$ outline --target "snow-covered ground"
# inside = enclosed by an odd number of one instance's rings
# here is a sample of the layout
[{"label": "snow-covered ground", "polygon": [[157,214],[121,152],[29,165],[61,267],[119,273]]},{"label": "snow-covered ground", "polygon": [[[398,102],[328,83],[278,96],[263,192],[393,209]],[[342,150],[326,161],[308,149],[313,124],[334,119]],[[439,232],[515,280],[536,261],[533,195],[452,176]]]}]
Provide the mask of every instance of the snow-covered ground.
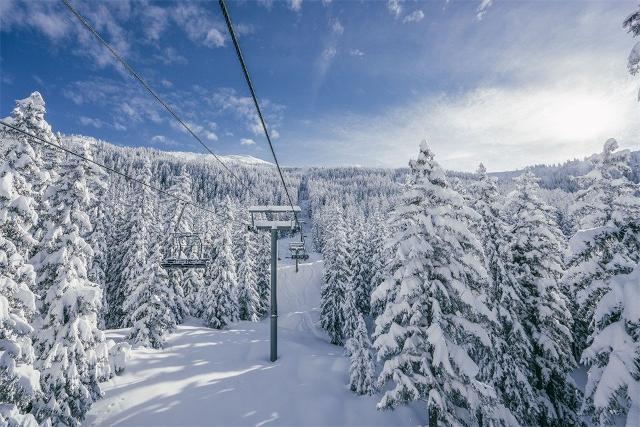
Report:
[{"label": "snow-covered ground", "polygon": [[[377,411],[375,406],[380,396],[357,397],[346,387],[348,363],[342,347],[331,345],[318,324],[323,262],[319,254],[311,254],[310,260],[300,263],[300,270],[297,274],[292,260],[286,258],[288,240],[279,241],[281,259],[278,272],[279,334],[279,360],[273,364],[269,360],[269,320],[257,323],[238,322],[223,330],[211,330],[196,319],[187,320],[169,339],[164,350],[135,349],[125,372],[103,385],[104,398],[95,403],[86,419],[86,425],[248,425],[259,426],[296,425],[417,425],[426,417],[416,406],[400,408],[394,411]],[[123,339],[127,330],[109,331],[110,338]]]}]

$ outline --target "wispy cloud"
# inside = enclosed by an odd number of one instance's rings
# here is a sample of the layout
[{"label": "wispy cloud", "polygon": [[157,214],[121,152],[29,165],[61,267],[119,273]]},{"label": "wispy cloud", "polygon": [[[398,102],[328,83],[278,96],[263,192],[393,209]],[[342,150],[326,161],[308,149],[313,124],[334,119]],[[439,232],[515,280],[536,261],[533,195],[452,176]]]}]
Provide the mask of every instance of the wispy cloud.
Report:
[{"label": "wispy cloud", "polygon": [[290,9],[296,12],[300,12],[302,8],[302,0],[288,0],[288,4]]},{"label": "wispy cloud", "polygon": [[402,12],[403,9],[400,3],[400,0],[388,0],[387,5],[388,10],[393,14],[396,18],[399,17]]},{"label": "wispy cloud", "polygon": [[103,124],[103,123],[100,119],[87,117],[85,116],[80,116],[78,120],[79,120],[80,124],[84,126],[90,126],[96,128],[102,128]]},{"label": "wispy cloud", "polygon": [[[215,127],[215,123],[208,122],[206,127],[190,121],[186,121],[185,123],[198,137],[203,137],[207,140],[212,141],[218,141],[218,136],[214,131]],[[188,132],[182,125],[175,121],[171,121],[170,126],[176,130],[187,134]]]},{"label": "wispy cloud", "polygon": [[419,22],[424,19],[425,16],[423,11],[419,9],[411,13],[411,14],[407,15],[403,18],[403,22],[406,23],[412,23]]},{"label": "wispy cloud", "polygon": [[170,46],[165,48],[160,52],[155,55],[156,60],[157,59],[166,65],[177,64],[181,64],[183,65],[188,63],[188,60],[182,55],[178,52],[176,48]]},{"label": "wispy cloud", "polygon": [[222,47],[225,43],[224,28],[222,23],[217,21],[212,20],[206,10],[196,3],[191,3],[179,2],[172,12],[172,15],[175,21],[185,32],[189,38],[193,41],[201,43],[209,47]]},{"label": "wispy cloud", "polygon": [[[238,96],[233,89],[224,88],[216,91],[210,96],[206,97],[214,108],[229,112],[244,121],[246,128],[251,131],[254,135],[259,135],[263,133],[263,129],[256,112],[251,97],[246,97]],[[261,108],[265,114],[271,136],[275,139],[279,138],[279,133],[277,129],[282,119],[284,107],[267,99],[261,99]]]},{"label": "wispy cloud", "polygon": [[576,85],[568,81],[560,85],[530,85],[516,88],[502,87],[482,87],[460,96],[430,96],[406,106],[390,109],[380,115],[370,116],[358,115],[325,117],[310,134],[324,128],[329,130],[320,133],[309,144],[331,151],[348,163],[378,164],[384,166],[402,166],[414,154],[418,141],[426,137],[446,167],[462,170],[474,170],[480,160],[491,170],[504,170],[536,163],[550,163],[587,155],[597,151],[602,142],[610,137],[617,137],[624,144],[637,144],[637,137],[640,133],[640,114],[635,104],[633,80],[613,82],[604,80]]},{"label": "wispy cloud", "polygon": [[355,48],[353,50],[352,48],[349,52],[350,55],[353,56],[361,57],[365,55],[366,54],[359,49]]},{"label": "wispy cloud", "polygon": [[240,140],[240,144],[243,145],[255,145],[256,143],[253,139],[247,138],[243,138]]},{"label": "wispy cloud", "polygon": [[325,39],[324,47],[314,64],[314,69],[313,92],[316,93],[322,85],[329,70],[338,52],[337,48],[340,39],[344,33],[345,29],[341,22],[337,19],[330,19],[330,29],[329,33]]},{"label": "wispy cloud", "polygon": [[480,0],[480,3],[477,9],[477,15],[476,15],[478,20],[481,20],[486,13],[487,13],[487,9],[492,6],[493,2],[493,0]]}]

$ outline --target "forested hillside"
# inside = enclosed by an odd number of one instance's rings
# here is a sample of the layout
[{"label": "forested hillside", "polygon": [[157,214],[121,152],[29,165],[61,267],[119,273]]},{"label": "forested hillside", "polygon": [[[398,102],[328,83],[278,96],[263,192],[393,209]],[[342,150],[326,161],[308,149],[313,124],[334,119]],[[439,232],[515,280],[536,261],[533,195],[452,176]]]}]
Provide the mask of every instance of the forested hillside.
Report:
[{"label": "forested hillside", "polygon": [[[488,174],[481,163],[474,174],[445,173],[425,141],[407,169],[339,168],[285,168],[285,180],[308,213],[308,242],[323,258],[323,280],[318,303],[319,325],[327,334],[321,339],[344,348],[351,368],[343,376],[354,394],[376,396],[379,411],[417,404],[426,410],[422,425],[579,425],[586,422],[604,425],[626,419],[629,426],[640,417],[640,336],[640,201],[637,154],[618,149],[617,141],[609,139],[600,152],[583,161],[552,167],[535,166],[521,173]],[[132,347],[162,349],[184,319],[198,318],[210,329],[229,329],[238,321],[260,322],[269,311],[269,235],[249,230],[248,205],[286,205],[288,201],[273,165],[231,156],[222,160],[239,181],[212,157],[119,147],[87,137],[58,135],[45,119],[45,102],[37,92],[17,103],[7,121],[15,127],[135,179],[128,179],[4,126],[0,130],[0,364],[0,423],[15,425],[38,423],[79,425],[102,394],[100,384],[123,372]],[[202,239],[206,268],[178,270],[163,268],[163,260],[171,256],[173,232],[197,234]],[[117,342],[105,339],[104,330],[123,329],[127,339]],[[586,386],[576,383],[576,373],[588,370]]]}]

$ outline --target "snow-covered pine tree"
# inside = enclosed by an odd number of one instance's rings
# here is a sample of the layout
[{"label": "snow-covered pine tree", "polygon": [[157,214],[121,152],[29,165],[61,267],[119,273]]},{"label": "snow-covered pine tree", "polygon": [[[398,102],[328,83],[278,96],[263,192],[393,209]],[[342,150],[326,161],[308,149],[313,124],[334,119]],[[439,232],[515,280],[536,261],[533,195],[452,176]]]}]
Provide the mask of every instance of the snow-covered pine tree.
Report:
[{"label": "snow-covered pine tree", "polygon": [[563,271],[564,236],[555,222],[553,209],[540,198],[537,179],[530,171],[516,178],[517,189],[510,194],[509,211],[515,215],[510,248],[515,269],[514,273],[524,305],[524,311],[519,317],[532,345],[532,353],[529,361],[529,383],[533,385],[536,397],[532,403],[537,413],[537,425],[580,424],[577,412],[579,393],[570,374],[575,367],[575,361],[571,349],[572,338],[571,333],[572,318],[567,303],[558,283]]},{"label": "snow-covered pine tree", "polygon": [[356,327],[352,337],[347,340],[346,345],[346,352],[350,359],[349,378],[349,387],[354,393],[362,395],[370,395],[375,391],[374,384],[374,374],[375,376],[373,357],[371,353],[371,345],[365,323],[362,314],[359,313],[357,318]]},{"label": "snow-covered pine tree", "polygon": [[107,328],[120,328],[124,319],[122,307],[125,294],[124,284],[125,276],[125,262],[131,255],[128,250],[130,231],[130,222],[131,218],[126,215],[133,214],[131,206],[122,204],[118,199],[118,195],[125,196],[122,187],[122,181],[116,181],[116,189],[109,192],[109,209],[111,220],[106,223],[108,228],[107,241],[105,280],[105,291],[103,297],[104,323]]},{"label": "snow-covered pine tree", "polygon": [[343,323],[342,328],[342,339],[345,341],[354,336],[358,323],[358,319],[362,314],[357,305],[357,297],[358,295],[352,277],[349,277],[346,282],[343,283],[344,293],[344,299],[341,305]]},{"label": "snow-covered pine tree", "polygon": [[328,235],[324,251],[324,281],[321,291],[321,306],[320,321],[321,327],[328,332],[332,344],[342,345],[344,341],[344,314],[345,288],[350,281],[349,260],[348,248],[342,207],[336,204],[329,209]]},{"label": "snow-covered pine tree", "polygon": [[[202,289],[203,316],[208,326],[219,329],[236,320],[238,316],[237,283],[236,264],[233,254],[231,228],[233,224],[233,217],[230,209],[223,209],[224,214],[218,238],[214,241],[215,257],[208,265],[204,277],[204,285]],[[231,207],[227,203],[225,208]]]},{"label": "snow-covered pine tree", "polygon": [[[175,198],[167,197],[165,201],[168,205],[169,213],[169,220],[165,228],[165,236],[169,236],[173,233],[192,232],[193,228],[194,217],[189,205],[184,203],[192,201],[192,182],[191,178],[183,166],[181,167],[178,174],[172,177],[172,184],[168,190],[168,193],[186,202],[178,202]],[[194,285],[197,280],[197,273],[191,269],[185,272],[179,269],[173,269],[167,273],[169,278],[168,285],[175,296],[175,304],[173,308],[173,314],[177,323],[181,323],[189,311],[185,302],[185,276],[189,276],[190,285]],[[193,256],[193,254],[170,254],[173,256]],[[161,244],[168,245],[166,239]],[[170,248],[176,250],[178,248]]]},{"label": "snow-covered pine tree", "polygon": [[[152,210],[153,206],[152,196],[142,185],[136,185],[131,189],[132,195],[130,205],[126,207],[124,218],[126,222],[123,225],[126,235],[119,243],[120,249],[123,253],[120,270],[120,281],[109,290],[111,297],[109,302],[110,314],[113,318],[113,323],[121,327],[129,327],[133,325],[132,313],[142,301],[133,300],[133,296],[139,286],[143,285],[145,279],[144,275],[149,257],[151,237]],[[135,161],[137,173],[135,177],[139,180],[148,184],[151,180],[151,165],[148,157],[140,156]]]},{"label": "snow-covered pine tree", "polygon": [[591,158],[595,168],[584,176],[575,178],[580,188],[576,195],[575,203],[571,207],[571,211],[579,230],[571,240],[568,268],[563,278],[563,282],[569,294],[574,296],[572,307],[574,315],[574,355],[578,359],[587,345],[587,337],[594,332],[593,314],[600,297],[606,292],[606,288],[601,286],[608,278],[616,275],[629,273],[640,259],[639,242],[633,234],[621,232],[621,228],[631,221],[640,217],[640,198],[635,194],[640,188],[626,177],[630,174],[628,150],[617,151],[618,145],[614,139],[609,139],[604,145],[602,153]]},{"label": "snow-covered pine tree", "polygon": [[[36,365],[41,372],[41,383],[44,399],[38,409],[39,419],[50,418],[53,424],[79,425],[94,401],[101,396],[98,380],[98,364],[103,362],[104,334],[97,327],[97,319],[102,299],[101,289],[87,278],[88,265],[93,255],[91,247],[83,238],[91,229],[91,222],[85,211],[89,205],[86,163],[68,155],[63,162],[58,180],[46,189],[44,204],[54,211],[49,217],[46,231],[32,260],[36,270],[38,292],[42,299],[40,318],[36,323],[35,347],[38,360]],[[83,155],[91,155],[85,145]]]},{"label": "snow-covered pine tree", "polygon": [[[2,234],[14,244],[18,252],[26,259],[30,257],[37,242],[34,236],[38,222],[37,210],[44,187],[48,180],[48,176],[44,169],[41,157],[41,143],[7,127],[1,126],[0,131],[0,158],[4,159],[0,167],[0,191],[3,203],[1,206],[3,211],[2,222]],[[3,120],[25,131],[47,140],[53,137],[51,129],[44,119],[44,102],[39,93],[35,92],[28,98],[16,101],[16,106],[9,117],[4,118]]]},{"label": "snow-covered pine tree", "polygon": [[[391,257],[387,250],[386,243],[389,239],[388,226],[379,210],[374,216],[372,225],[369,235],[371,267],[372,272],[371,279],[369,286],[370,292],[370,313],[374,316],[381,314],[387,302],[387,297],[392,298],[387,288],[380,286],[386,279],[385,275],[388,270],[386,264]],[[387,283],[391,284],[392,280]]]},{"label": "snow-covered pine tree", "polygon": [[[594,169],[586,175],[577,179],[581,189],[577,192],[576,202],[572,209],[581,229],[570,240],[569,266],[563,279],[566,286],[575,295],[573,309],[576,319],[574,329],[574,353],[590,366],[582,410],[601,425],[609,423],[613,415],[624,416],[632,407],[632,399],[640,372],[633,364],[637,357],[638,339],[637,326],[630,320],[626,323],[623,319],[635,317],[626,313],[626,301],[633,301],[633,295],[629,283],[640,260],[640,198],[636,195],[639,190],[638,185],[629,180],[629,154],[627,150],[616,152],[617,142],[611,138],[605,144],[602,153],[591,158],[594,163]],[[617,382],[612,378],[628,378]],[[612,306],[613,302],[620,302],[620,306]],[[624,292],[628,292],[625,298],[620,297]]]},{"label": "snow-covered pine tree", "polygon": [[[628,274],[619,274],[607,280],[601,285],[606,291],[599,300],[594,313],[594,331],[582,356],[582,361],[590,365],[585,392],[583,412],[591,416],[594,423],[602,426],[615,424],[616,418],[627,416],[626,426],[634,426],[640,419],[640,311],[637,306],[640,299],[640,264],[636,264],[635,268]],[[634,226],[636,232],[640,237],[640,220]]]},{"label": "snow-covered pine tree", "polygon": [[[31,290],[35,285],[35,274],[31,265],[27,264],[13,243],[0,234],[0,401],[6,406],[0,410],[0,424],[22,425],[23,418],[36,422],[31,413],[41,394],[39,373],[33,366],[35,358],[31,337],[33,330],[30,323],[36,310],[35,297]],[[10,200],[16,196],[12,191],[0,193],[1,206],[11,206]],[[5,217],[7,212],[2,212],[0,216]]]},{"label": "snow-covered pine tree", "polygon": [[378,380],[378,386],[392,385],[378,404],[378,408],[386,409],[417,400],[425,400],[430,425],[474,425],[488,423],[501,417],[496,409],[500,407],[490,386],[476,378],[480,368],[470,355],[491,345],[491,339],[485,328],[490,311],[484,301],[483,290],[487,277],[483,264],[482,247],[466,226],[472,211],[464,205],[462,197],[449,187],[444,172],[435,161],[427,143],[422,141],[418,160],[410,162],[411,173],[409,185],[392,214],[391,259],[389,263],[388,280],[379,285],[389,294],[383,313],[377,317],[374,346],[384,364]]},{"label": "snow-covered pine tree", "polygon": [[[33,420],[31,413],[40,396],[39,372],[34,368],[35,356],[32,343],[33,330],[31,323],[36,312],[35,295],[35,273],[26,258],[37,243],[33,235],[38,218],[36,211],[36,199],[44,181],[41,160],[30,139],[3,126],[0,130],[0,156],[3,160],[0,166],[0,401],[7,405],[0,412],[0,424],[5,423],[19,425],[24,420]],[[26,99],[19,101],[11,116],[4,120],[22,128],[28,128],[30,122],[37,120],[27,111]]]},{"label": "snow-covered pine tree", "polygon": [[[623,26],[634,37],[640,36],[640,6],[638,6],[637,10],[630,14],[623,22]],[[640,73],[640,40],[634,46],[629,54],[627,66],[630,74],[633,75]],[[640,91],[637,98],[640,102]]]},{"label": "snow-covered pine tree", "polygon": [[250,231],[245,225],[244,230],[244,243],[245,249],[243,253],[243,258],[239,265],[238,277],[239,289],[238,299],[239,309],[239,318],[242,320],[258,321],[260,308],[260,298],[258,286],[257,264],[258,260],[258,237],[257,233]]},{"label": "snow-covered pine tree", "polygon": [[176,305],[176,296],[168,285],[169,280],[167,272],[162,268],[161,263],[163,258],[159,245],[152,250],[149,260],[144,264],[140,280],[125,300],[124,309],[128,314],[132,326],[128,337],[134,344],[142,346],[150,346],[154,348],[163,348],[167,334],[175,329],[176,325],[175,313],[173,309]]},{"label": "snow-covered pine tree", "polygon": [[536,395],[530,382],[529,363],[532,356],[532,345],[520,319],[525,311],[523,293],[514,276],[514,269],[509,248],[508,227],[501,216],[502,198],[497,188],[495,180],[487,175],[485,166],[480,164],[477,171],[477,180],[471,184],[469,195],[472,207],[480,216],[479,220],[474,222],[475,231],[482,243],[485,256],[485,263],[490,281],[488,292],[490,306],[495,310],[497,317],[495,340],[492,351],[496,352],[495,363],[489,369],[487,375],[504,403],[523,426],[536,424],[537,409],[533,404]]},{"label": "snow-covered pine tree", "polygon": [[190,316],[199,317],[202,315],[202,306],[199,299],[199,294],[204,285],[204,281],[203,276],[205,272],[201,269],[195,269],[191,268],[184,272],[182,276],[182,287],[184,291],[184,303],[188,310]]},{"label": "snow-covered pine tree", "polygon": [[355,293],[357,310],[364,314],[369,314],[370,308],[370,285],[372,272],[370,262],[367,251],[367,234],[365,231],[365,220],[363,215],[359,212],[355,212],[351,222],[351,229],[352,231],[350,241],[348,241],[350,257],[351,280]]},{"label": "snow-covered pine tree", "polygon": [[256,265],[257,287],[259,298],[259,302],[257,312],[258,317],[262,318],[266,316],[269,310],[271,293],[270,288],[270,273],[271,263],[270,265],[271,256],[270,252],[271,250],[269,233],[264,232],[257,235],[257,261]]}]

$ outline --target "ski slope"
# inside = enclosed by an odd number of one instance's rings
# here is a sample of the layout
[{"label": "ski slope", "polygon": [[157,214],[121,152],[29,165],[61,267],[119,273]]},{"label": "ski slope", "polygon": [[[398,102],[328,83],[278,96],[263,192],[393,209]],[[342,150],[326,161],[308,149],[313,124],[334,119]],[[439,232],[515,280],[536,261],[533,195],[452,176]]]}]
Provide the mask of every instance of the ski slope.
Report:
[{"label": "ski slope", "polygon": [[[377,411],[375,406],[380,396],[356,396],[347,389],[348,362],[342,347],[331,345],[318,324],[323,262],[319,254],[311,254],[310,260],[302,263],[298,274],[291,259],[285,258],[288,240],[279,241],[281,259],[278,272],[279,336],[279,360],[273,364],[269,360],[269,320],[257,323],[238,322],[223,330],[211,330],[196,319],[191,319],[177,329],[163,350],[135,349],[126,371],[103,385],[104,398],[95,403],[85,421],[85,425],[178,426],[205,425],[289,426],[352,425],[417,425],[427,417],[415,407],[405,407],[392,411]],[[112,339],[123,339],[128,330],[115,330],[108,333]]]}]

